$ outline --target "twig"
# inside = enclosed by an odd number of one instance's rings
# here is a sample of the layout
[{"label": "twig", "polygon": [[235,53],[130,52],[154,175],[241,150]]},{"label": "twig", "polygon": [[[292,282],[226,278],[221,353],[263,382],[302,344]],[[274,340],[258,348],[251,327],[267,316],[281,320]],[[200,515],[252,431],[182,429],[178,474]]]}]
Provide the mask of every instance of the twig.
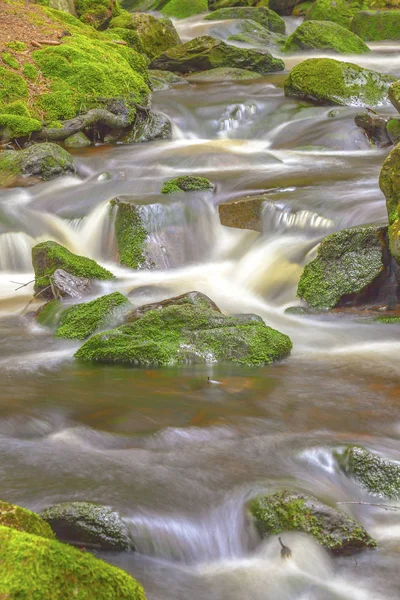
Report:
[{"label": "twig", "polygon": [[44,292],[51,288],[52,286],[50,285],[45,288],[41,290],[36,294],[35,294],[24,308],[23,308],[22,312],[23,314],[26,310],[34,300]]},{"label": "twig", "polygon": [[373,503],[358,501],[345,501],[341,502],[337,502],[336,504],[347,505],[364,505],[378,507],[382,508],[385,510],[400,510],[400,506],[389,505],[378,503]]},{"label": "twig", "polygon": [[19,285],[19,287],[14,290],[17,291],[22,288],[27,286],[35,281],[35,279],[24,284],[20,284],[20,282],[10,281],[12,283]]}]

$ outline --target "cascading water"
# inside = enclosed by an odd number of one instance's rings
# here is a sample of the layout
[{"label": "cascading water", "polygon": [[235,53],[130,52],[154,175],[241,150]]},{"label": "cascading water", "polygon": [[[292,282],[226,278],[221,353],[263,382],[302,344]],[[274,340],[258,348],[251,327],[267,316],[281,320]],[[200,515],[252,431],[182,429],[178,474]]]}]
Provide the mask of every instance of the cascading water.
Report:
[{"label": "cascading water", "polygon": [[[333,506],[342,501],[373,502],[373,498],[339,471],[333,452],[343,445],[359,443],[398,460],[399,418],[398,329],[352,315],[297,316],[284,311],[297,304],[296,287],[304,265],[314,256],[320,239],[333,231],[359,224],[386,222],[386,204],[376,182],[386,150],[373,150],[353,122],[358,107],[308,106],[284,97],[282,73],[251,81],[189,85],[154,93],[154,107],[171,117],[174,139],[138,145],[110,147],[75,155],[81,176],[58,179],[29,188],[0,190],[0,437],[2,497],[36,510],[67,500],[89,500],[112,506],[124,516],[137,553],[104,554],[105,558],[134,574],[144,585],[148,600],[397,600],[399,587],[400,513],[362,504],[344,507],[378,540],[379,550],[351,558],[332,559],[319,546],[300,534],[284,534],[294,558],[282,562],[276,537],[260,543],[245,506],[257,493],[291,487],[319,496]],[[47,239],[56,240],[75,252],[95,259],[115,272],[117,280],[100,284],[96,295],[118,290],[126,294],[135,306],[194,290],[208,294],[226,314],[254,313],[293,339],[292,357],[283,363],[257,370],[210,365],[160,370],[139,370],[77,365],[72,357],[79,343],[56,339],[29,315],[41,302],[31,303],[33,278],[30,254],[33,245]],[[150,232],[150,251],[158,269],[136,271],[118,266],[111,199],[116,198],[138,204]],[[259,232],[223,227],[219,222],[218,203],[260,193],[266,193]],[[216,185],[215,194],[165,195],[159,192],[167,178],[192,173],[210,178]],[[372,53],[357,56],[357,64],[400,76],[396,44],[372,44]],[[212,32],[223,39],[236,32],[234,23],[205,21],[199,16],[175,23],[183,41]],[[298,55],[284,57],[288,69],[304,58]],[[287,18],[289,33],[301,21]]]}]

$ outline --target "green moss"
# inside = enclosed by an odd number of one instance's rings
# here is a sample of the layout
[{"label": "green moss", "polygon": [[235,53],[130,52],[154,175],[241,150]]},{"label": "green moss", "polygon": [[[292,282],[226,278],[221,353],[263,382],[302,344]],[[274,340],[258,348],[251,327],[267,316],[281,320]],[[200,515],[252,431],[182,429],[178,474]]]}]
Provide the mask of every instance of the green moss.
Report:
[{"label": "green moss", "polygon": [[12,101],[27,99],[28,97],[28,86],[21,76],[0,65],[0,104],[14,102]]},{"label": "green moss", "polygon": [[386,10],[384,11],[361,11],[356,13],[351,23],[351,30],[364,40],[368,41],[391,40],[400,40],[400,10]]},{"label": "green moss", "polygon": [[264,7],[257,8],[244,6],[242,7],[222,8],[212,12],[205,17],[205,20],[216,20],[239,19],[249,19],[258,23],[267,29],[272,32],[284,34],[285,32],[285,21],[274,11]]},{"label": "green moss", "polygon": [[24,76],[28,79],[32,81],[34,81],[38,78],[39,72],[38,70],[33,64],[29,63],[24,63],[22,71]]},{"label": "green moss", "polygon": [[36,514],[24,508],[2,501],[0,501],[0,526],[8,527],[20,531],[50,539],[55,539],[55,535],[49,525],[40,517]]},{"label": "green moss", "polygon": [[48,241],[35,245],[32,250],[32,261],[35,273],[35,293],[37,293],[50,285],[50,278],[56,269],[60,268],[75,276],[103,280],[113,279],[114,275],[96,263],[94,260],[74,254],[64,247],[56,242]]},{"label": "green moss", "polygon": [[111,207],[116,207],[115,228],[118,252],[121,265],[136,269],[146,266],[147,261],[146,254],[146,245],[148,234],[142,220],[140,207],[133,204],[115,200],[111,202]]},{"label": "green moss", "polygon": [[386,324],[399,324],[400,322],[400,317],[398,316],[391,316],[387,315],[387,316],[378,317],[374,319],[375,321]]},{"label": "green moss", "polygon": [[161,193],[167,194],[171,193],[175,193],[195,191],[213,191],[215,187],[207,178],[194,176],[179,176],[181,177],[174,178],[166,182],[161,189]]},{"label": "green moss", "polygon": [[[32,133],[41,129],[41,125],[40,121],[28,117],[11,114],[0,114],[0,139],[12,139],[16,138],[29,137]],[[0,171],[3,169],[0,165]]]},{"label": "green moss", "polygon": [[250,505],[250,511],[255,519],[257,528],[261,537],[280,534],[289,531],[300,531],[311,535],[321,545],[334,553],[346,553],[366,547],[375,547],[376,543],[360,525],[346,515],[332,508],[321,503],[312,497],[285,490],[269,496],[261,496],[252,501]]},{"label": "green moss", "polygon": [[367,45],[356,35],[346,29],[335,23],[326,21],[305,21],[299,26],[287,40],[283,48],[284,52],[293,52],[307,50],[329,50],[340,53],[345,53],[349,54],[354,53],[358,54],[365,53],[370,51]]},{"label": "green moss", "polygon": [[121,317],[131,306],[129,300],[123,295],[118,292],[103,296],[90,302],[75,305],[66,309],[61,313],[60,318],[59,325],[56,331],[56,336],[62,338],[83,340],[99,329],[103,329],[115,325]]},{"label": "green moss", "polygon": [[284,84],[285,95],[315,102],[319,104],[326,104],[356,106],[374,106],[388,103],[388,88],[395,79],[391,76],[364,69],[355,64],[343,62],[328,58],[312,58],[304,61],[295,66],[290,73]]},{"label": "green moss", "polygon": [[390,250],[397,263],[400,264],[400,216],[399,212],[400,208],[400,143],[388,155],[383,164],[380,174],[379,183],[380,187],[386,198],[386,205],[388,214],[389,228],[389,240]]},{"label": "green moss", "polygon": [[305,267],[300,279],[297,292],[298,296],[306,300],[309,305],[318,309],[330,309],[346,301],[346,296],[365,293],[368,288],[384,270],[383,257],[386,228],[370,226],[347,229],[332,234],[322,241],[318,249],[317,257]]},{"label": "green moss", "polygon": [[387,122],[386,126],[386,130],[392,143],[396,145],[396,144],[400,142],[400,119],[398,118],[396,119],[391,119]]},{"label": "green moss", "polygon": [[78,15],[83,22],[91,25],[96,28],[101,28],[105,27],[112,16],[117,16],[120,10],[117,0],[75,0],[75,7]]},{"label": "green moss", "polygon": [[400,465],[382,458],[361,447],[354,446],[348,448],[342,453],[336,453],[336,458],[341,468],[349,475],[358,480],[367,491],[385,498],[400,500]]},{"label": "green moss", "polygon": [[18,100],[5,105],[0,105],[0,114],[16,115],[29,118],[31,116],[28,108],[26,102]]},{"label": "green moss", "polygon": [[17,60],[10,53],[6,52],[2,52],[0,55],[2,62],[11,68],[17,70],[19,70],[19,64]]},{"label": "green moss", "polygon": [[348,29],[350,28],[351,21],[355,13],[362,8],[362,1],[351,2],[347,0],[317,0],[312,5],[307,12],[306,17],[307,20],[323,21],[332,21]]},{"label": "green moss", "polygon": [[251,366],[259,366],[270,363],[288,355],[292,347],[290,339],[281,333],[266,326],[261,319],[251,318],[244,319],[227,317],[214,310],[188,304],[166,306],[161,310],[151,310],[132,323],[90,338],[78,351],[75,356],[81,360],[111,363],[164,366],[174,364],[184,364],[192,362],[206,362],[225,361]]},{"label": "green moss", "polygon": [[185,18],[208,11],[208,0],[169,0],[166,4],[162,9],[162,13],[167,16],[177,18]]},{"label": "green moss", "polygon": [[31,600],[42,600],[46,599],[69,600],[76,598],[82,600],[145,600],[144,592],[141,586],[125,572],[98,559],[89,553],[85,553],[65,544],[5,527],[0,527],[0,597],[6,599]]},{"label": "green moss", "polygon": [[120,27],[120,28],[115,27],[111,30],[114,37],[126,41],[130,48],[132,48],[140,53],[144,53],[145,49],[140,37],[135,30]]},{"label": "green moss", "polygon": [[20,52],[25,51],[28,47],[25,43],[18,41],[11,41],[7,43],[6,42],[5,46],[10,49],[16,52]]},{"label": "green moss", "polygon": [[37,317],[37,321],[41,326],[45,327],[54,328],[58,325],[61,311],[63,306],[61,301],[54,299],[45,304],[38,310]]}]

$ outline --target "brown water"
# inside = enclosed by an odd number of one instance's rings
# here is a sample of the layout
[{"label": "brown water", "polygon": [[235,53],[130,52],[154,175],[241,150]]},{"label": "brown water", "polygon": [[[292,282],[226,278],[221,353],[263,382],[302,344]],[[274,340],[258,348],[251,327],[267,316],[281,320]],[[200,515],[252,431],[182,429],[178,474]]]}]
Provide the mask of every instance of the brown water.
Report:
[{"label": "brown water", "polygon": [[[345,508],[379,541],[379,548],[352,558],[332,559],[302,535],[286,535],[294,560],[281,562],[276,539],[260,544],[244,509],[247,500],[259,491],[272,491],[287,486],[315,494],[332,505],[340,501],[376,501],[338,471],[331,453],[347,443],[357,443],[399,461],[399,327],[375,324],[360,315],[288,316],[283,310],[296,303],[296,285],[303,266],[312,257],[319,240],[332,230],[363,223],[386,222],[385,202],[376,182],[386,151],[372,150],[353,122],[357,107],[337,108],[332,118],[329,107],[311,107],[283,97],[281,74],[248,83],[185,86],[154,94],[154,106],[173,119],[174,140],[143,145],[94,149],[75,156],[86,176],[0,192],[0,464],[1,498],[38,510],[62,500],[91,500],[111,505],[126,517],[139,552],[103,556],[130,572],[143,583],[149,600],[346,600],[395,599],[399,598],[400,512],[386,512],[376,507],[351,505]],[[103,284],[97,295],[115,289],[128,293],[136,305],[196,289],[208,294],[228,314],[255,312],[271,325],[290,335],[295,345],[291,357],[282,363],[256,370],[213,365],[157,370],[77,365],[72,358],[77,344],[58,340],[35,324],[25,308],[32,290],[29,286],[16,292],[17,283],[31,281],[30,247],[39,240],[51,238],[110,267],[120,277],[116,283]],[[107,201],[125,193],[148,204],[148,221],[164,270],[137,273],[117,266]],[[263,218],[263,234],[226,229],[219,224],[216,206],[223,200],[275,188]],[[188,199],[161,197],[161,182],[172,176],[194,172],[208,177],[218,185],[212,202],[200,193]],[[400,76],[399,49],[382,44],[357,63]],[[178,24],[183,40],[205,32],[198,17]],[[300,57],[285,58],[289,69]],[[232,25],[218,25],[222,37]],[[395,111],[387,105],[379,110],[388,114]]]}]

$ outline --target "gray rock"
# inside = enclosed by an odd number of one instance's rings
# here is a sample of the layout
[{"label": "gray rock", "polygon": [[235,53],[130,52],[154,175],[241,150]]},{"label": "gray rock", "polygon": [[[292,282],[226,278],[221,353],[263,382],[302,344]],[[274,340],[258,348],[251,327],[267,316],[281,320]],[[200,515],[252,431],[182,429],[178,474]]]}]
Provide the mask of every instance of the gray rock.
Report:
[{"label": "gray rock", "polygon": [[158,70],[154,69],[155,70],[149,70],[149,75],[150,85],[152,90],[156,91],[168,89],[176,85],[188,85],[188,81],[184,78],[177,75],[171,72]]},{"label": "gray rock", "polygon": [[357,114],[354,120],[356,125],[364,131],[368,139],[375,145],[379,147],[385,147],[390,146],[392,142],[386,129],[388,119],[367,111]]},{"label": "gray rock", "polygon": [[153,310],[161,310],[169,306],[175,305],[188,304],[205,308],[208,308],[214,311],[221,312],[215,303],[206,295],[200,292],[192,291],[176,297],[172,297],[162,301],[144,305],[130,312],[126,317],[126,322],[132,322],[138,320],[147,312]]},{"label": "gray rock", "polygon": [[11,180],[18,180],[19,178],[34,177],[46,181],[62,175],[71,174],[76,174],[76,168],[72,157],[66,150],[54,143],[40,143],[28,147],[22,150],[16,151],[8,151],[0,153],[0,178],[6,181]]},{"label": "gray rock", "polygon": [[77,299],[81,298],[86,294],[91,291],[93,285],[93,281],[87,278],[74,276],[62,269],[58,269],[53,273],[52,280],[53,286],[58,296]]},{"label": "gray rock", "polygon": [[140,143],[151,141],[157,139],[170,139],[172,135],[172,130],[171,123],[167,116],[161,113],[153,111],[139,111],[132,130],[122,141],[127,144]]}]

